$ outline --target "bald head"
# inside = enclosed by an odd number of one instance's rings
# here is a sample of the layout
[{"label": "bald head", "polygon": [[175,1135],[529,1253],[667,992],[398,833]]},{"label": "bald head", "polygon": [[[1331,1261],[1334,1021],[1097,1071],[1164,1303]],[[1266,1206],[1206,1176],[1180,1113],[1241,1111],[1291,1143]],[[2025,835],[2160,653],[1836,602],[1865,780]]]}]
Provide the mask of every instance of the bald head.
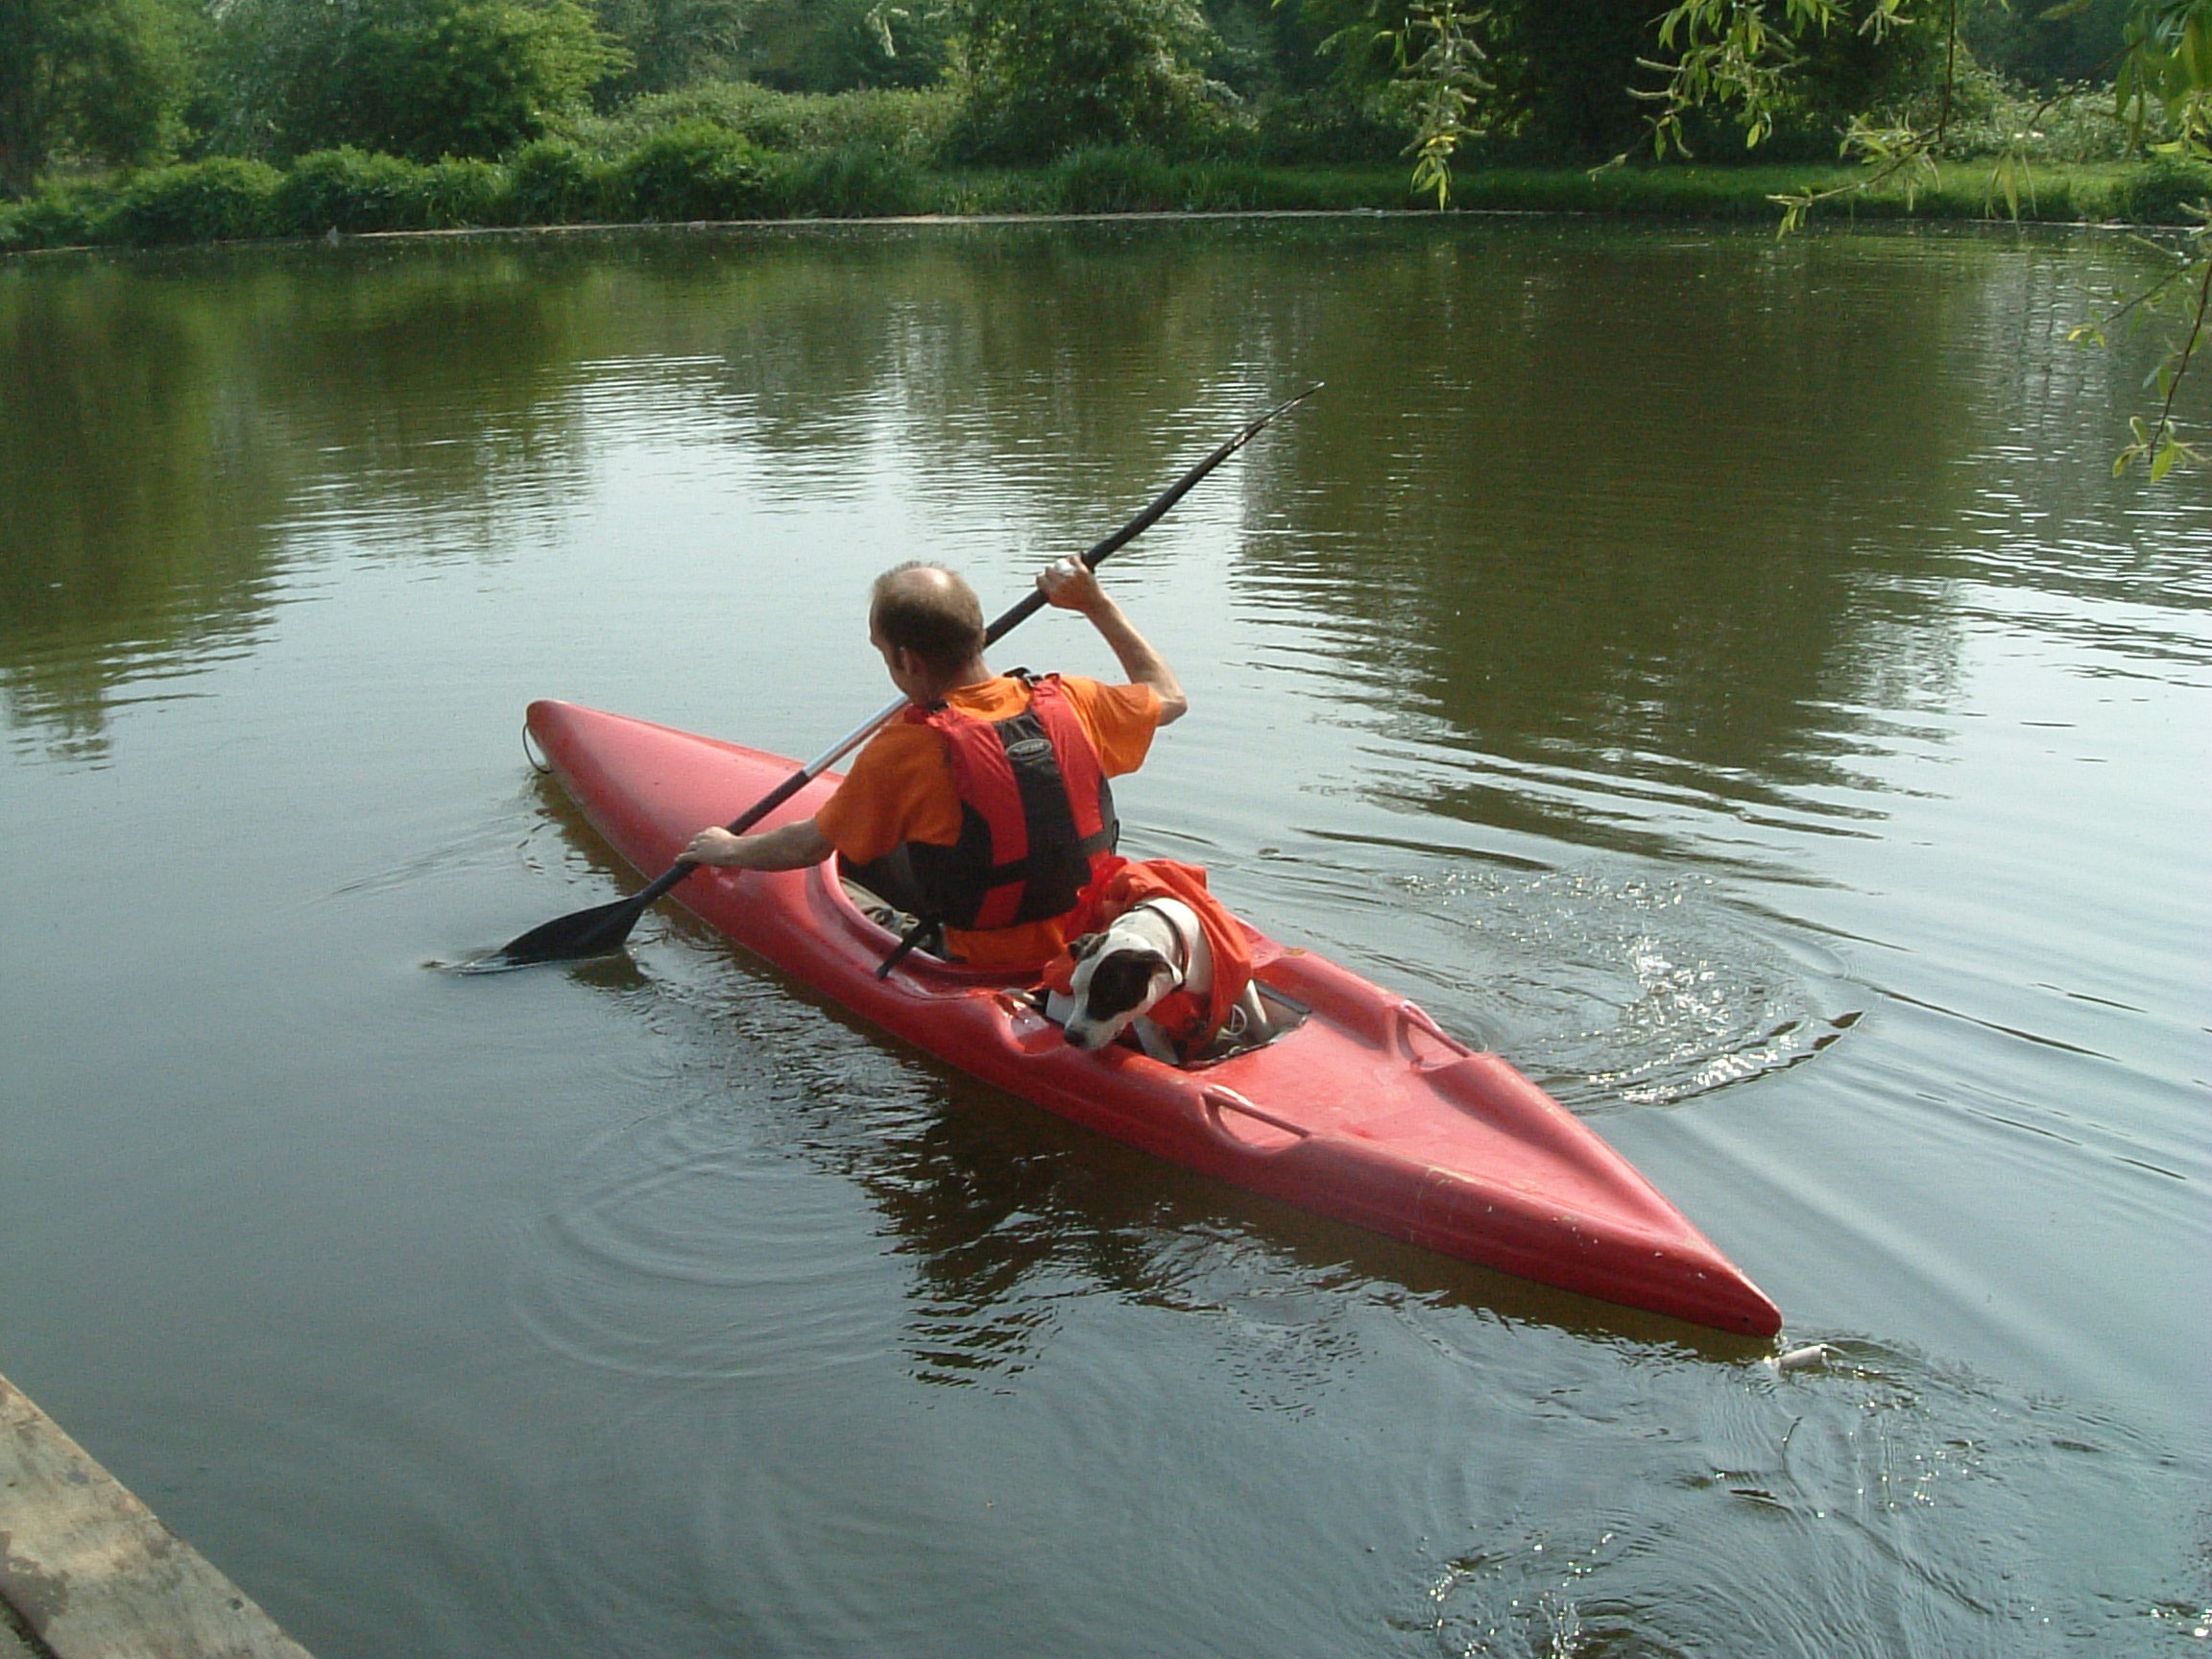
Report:
[{"label": "bald head", "polygon": [[871,592],[870,630],[885,646],[912,651],[938,676],[956,676],[975,662],[984,648],[986,630],[978,598],[961,576],[944,567],[916,562],[898,566],[878,577]]}]

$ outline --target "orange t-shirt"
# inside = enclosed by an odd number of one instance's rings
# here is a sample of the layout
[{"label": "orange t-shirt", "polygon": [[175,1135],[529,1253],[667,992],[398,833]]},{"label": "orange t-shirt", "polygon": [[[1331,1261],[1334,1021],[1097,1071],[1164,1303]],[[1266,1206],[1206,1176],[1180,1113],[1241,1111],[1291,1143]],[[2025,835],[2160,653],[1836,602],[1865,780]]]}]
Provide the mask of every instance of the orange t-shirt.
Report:
[{"label": "orange t-shirt", "polygon": [[[866,864],[908,841],[949,846],[958,843],[964,816],[943,739],[932,728],[900,718],[878,732],[861,751],[843,781],[814,816],[816,827],[849,864]],[[1106,777],[1120,776],[1141,767],[1157,726],[1161,706],[1157,692],[1142,685],[1110,685],[1081,678],[1064,678],[1059,687],[1092,743]],[[991,930],[946,929],[947,949],[953,956],[978,966],[1023,966],[1045,962],[1066,943],[1059,918]],[[949,705],[987,722],[1004,719],[1028,708],[1027,686],[1011,676],[999,676],[949,693]]]}]

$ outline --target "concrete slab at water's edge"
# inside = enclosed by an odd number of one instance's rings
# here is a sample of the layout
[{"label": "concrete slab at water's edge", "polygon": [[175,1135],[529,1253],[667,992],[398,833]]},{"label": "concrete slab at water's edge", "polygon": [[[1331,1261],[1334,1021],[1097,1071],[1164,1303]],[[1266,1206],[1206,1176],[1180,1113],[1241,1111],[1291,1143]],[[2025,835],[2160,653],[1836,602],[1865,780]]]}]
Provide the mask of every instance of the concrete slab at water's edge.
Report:
[{"label": "concrete slab at water's edge", "polygon": [[[0,1599],[56,1659],[308,1659],[265,1613],[100,1466],[25,1395],[0,1377]],[[0,1619],[0,1659],[39,1659],[36,1652]]]}]

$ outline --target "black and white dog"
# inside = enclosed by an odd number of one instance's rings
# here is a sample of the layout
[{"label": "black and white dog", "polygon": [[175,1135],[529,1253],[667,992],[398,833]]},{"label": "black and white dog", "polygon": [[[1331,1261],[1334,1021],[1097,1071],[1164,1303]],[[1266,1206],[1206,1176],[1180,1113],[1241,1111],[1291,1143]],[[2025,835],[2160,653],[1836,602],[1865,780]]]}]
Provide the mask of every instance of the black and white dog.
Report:
[{"label": "black and white dog", "polygon": [[[1161,999],[1181,989],[1205,1004],[1214,988],[1213,955],[1198,918],[1190,906],[1174,898],[1157,897],[1143,901],[1113,920],[1103,931],[1081,936],[1068,947],[1074,963],[1070,993],[1049,992],[1046,1015],[1063,1025],[1067,1042],[1085,1050],[1100,1049],[1132,1028],[1144,1054],[1172,1065],[1181,1060],[1173,1037],[1146,1015]],[[1256,988],[1248,982],[1224,1023],[1223,1036],[1260,1030],[1265,1018]]]}]

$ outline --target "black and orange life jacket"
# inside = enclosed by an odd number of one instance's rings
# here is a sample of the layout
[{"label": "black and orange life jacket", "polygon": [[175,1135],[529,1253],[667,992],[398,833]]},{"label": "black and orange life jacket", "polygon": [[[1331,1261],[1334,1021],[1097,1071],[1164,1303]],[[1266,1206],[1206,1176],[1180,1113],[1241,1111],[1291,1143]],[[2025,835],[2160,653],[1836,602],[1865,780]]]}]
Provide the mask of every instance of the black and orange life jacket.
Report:
[{"label": "black and orange life jacket", "polygon": [[1055,918],[1068,912],[1094,876],[1094,864],[1114,853],[1119,826],[1098,755],[1054,676],[1031,678],[1017,673],[1030,688],[1030,705],[1020,713],[993,722],[946,705],[909,709],[902,718],[933,727],[944,738],[963,818],[959,842],[950,847],[912,842],[906,846],[929,919],[966,930],[987,930]]}]

